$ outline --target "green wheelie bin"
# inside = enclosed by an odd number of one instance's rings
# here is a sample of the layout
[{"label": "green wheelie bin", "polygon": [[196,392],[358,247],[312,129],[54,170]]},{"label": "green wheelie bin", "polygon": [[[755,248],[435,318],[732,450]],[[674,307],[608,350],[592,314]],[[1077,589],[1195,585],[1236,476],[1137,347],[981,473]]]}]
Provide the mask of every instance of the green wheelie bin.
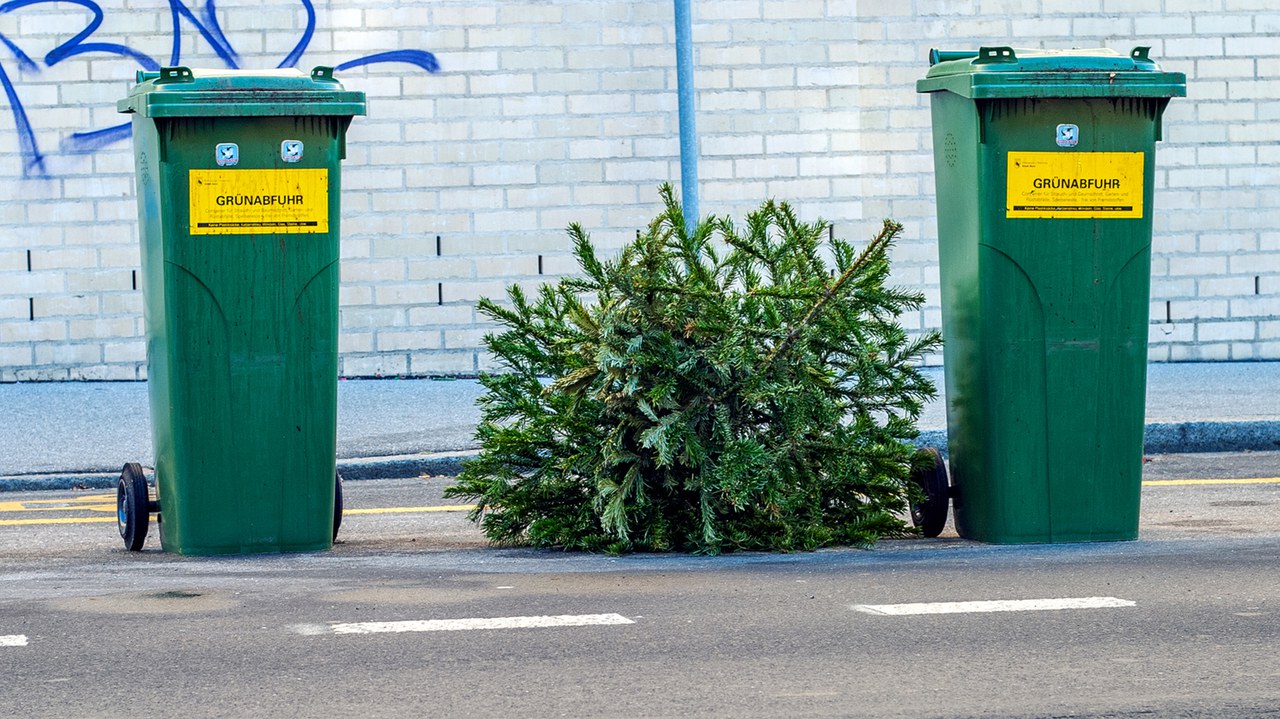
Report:
[{"label": "green wheelie bin", "polygon": [[1161,139],[1163,113],[1171,97],[1185,96],[1185,75],[1161,70],[1142,46],[1125,56],[1109,50],[1054,51],[985,47],[975,52],[931,52],[931,66],[916,91],[930,94],[936,183],[949,454],[956,529],[962,537],[995,543],[1033,543],[1129,540],[1137,538],[1143,444],[1151,255],[1155,143]]},{"label": "green wheelie bin", "polygon": [[145,541],[150,511],[159,511],[161,545],[165,550],[194,555],[317,550],[331,547],[341,516],[341,486],[335,471],[339,265],[340,169],[349,122],[366,111],[365,94],[344,89],[330,70],[205,71],[174,67],[138,73],[137,84],[117,108],[132,115],[145,304],[149,394],[155,456],[156,500],[151,500],[140,464],[126,464],[117,490],[120,532],[128,549],[139,550]]}]

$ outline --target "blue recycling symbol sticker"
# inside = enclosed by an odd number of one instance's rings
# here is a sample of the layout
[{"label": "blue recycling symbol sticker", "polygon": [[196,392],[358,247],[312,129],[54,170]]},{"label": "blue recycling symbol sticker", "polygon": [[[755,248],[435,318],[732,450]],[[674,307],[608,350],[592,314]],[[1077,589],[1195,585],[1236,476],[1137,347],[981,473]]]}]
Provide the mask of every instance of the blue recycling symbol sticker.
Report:
[{"label": "blue recycling symbol sticker", "polygon": [[233,166],[238,164],[239,158],[239,149],[237,144],[233,143],[221,143],[216,145],[215,152],[215,158],[218,166]]},{"label": "blue recycling symbol sticker", "polygon": [[281,145],[281,157],[284,162],[297,162],[302,159],[303,151],[303,142],[298,140],[284,140]]},{"label": "blue recycling symbol sticker", "polygon": [[1073,124],[1059,124],[1057,127],[1056,142],[1059,147],[1073,147],[1077,146],[1079,139],[1079,129],[1077,125]]}]

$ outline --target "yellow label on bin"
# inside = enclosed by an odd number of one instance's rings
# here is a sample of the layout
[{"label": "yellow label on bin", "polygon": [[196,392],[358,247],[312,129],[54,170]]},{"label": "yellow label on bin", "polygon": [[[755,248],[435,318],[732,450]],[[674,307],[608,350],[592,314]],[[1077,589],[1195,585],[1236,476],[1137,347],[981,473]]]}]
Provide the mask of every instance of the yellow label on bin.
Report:
[{"label": "yellow label on bin", "polygon": [[1144,197],[1144,152],[1008,152],[1006,218],[1142,218]]},{"label": "yellow label on bin", "polygon": [[247,169],[189,170],[190,235],[325,233],[329,232],[329,197],[328,168],[288,168],[284,169]]}]

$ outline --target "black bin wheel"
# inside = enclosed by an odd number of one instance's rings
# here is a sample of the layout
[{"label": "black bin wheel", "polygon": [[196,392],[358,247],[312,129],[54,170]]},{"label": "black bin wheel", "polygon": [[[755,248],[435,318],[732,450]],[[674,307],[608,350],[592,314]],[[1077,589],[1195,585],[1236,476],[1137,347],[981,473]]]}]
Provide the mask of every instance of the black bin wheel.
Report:
[{"label": "black bin wheel", "polygon": [[343,483],[340,475],[335,471],[335,486],[334,505],[333,528],[333,539],[336,540],[342,521],[343,515]]},{"label": "black bin wheel", "polygon": [[117,509],[118,529],[128,551],[138,551],[142,549],[148,532],[150,505],[146,480],[142,467],[137,463],[127,463],[123,467],[117,487]]},{"label": "black bin wheel", "polygon": [[947,521],[950,493],[948,477],[946,467],[940,452],[935,448],[921,448],[916,458],[917,468],[912,471],[911,481],[922,490],[923,499],[912,503],[910,508],[913,525],[919,528],[925,537],[936,537],[940,535]]}]

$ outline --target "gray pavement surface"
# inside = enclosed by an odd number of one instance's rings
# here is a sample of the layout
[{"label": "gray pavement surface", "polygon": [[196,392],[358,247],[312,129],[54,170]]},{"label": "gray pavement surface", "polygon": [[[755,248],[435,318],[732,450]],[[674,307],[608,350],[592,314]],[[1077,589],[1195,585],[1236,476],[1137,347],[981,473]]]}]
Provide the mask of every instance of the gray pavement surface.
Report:
[{"label": "gray pavement surface", "polygon": [[[150,467],[152,456],[147,389],[145,382],[0,383],[0,491],[73,486],[111,486],[123,463],[136,461]],[[475,450],[474,430],[480,416],[476,401],[483,391],[476,380],[428,379],[343,380],[338,387],[338,455],[344,478],[403,476],[456,471],[459,460]],[[1149,368],[1146,419],[1147,453],[1280,450],[1280,362],[1151,364]],[[945,401],[941,395],[924,410],[921,443],[945,446]],[[943,392],[941,369],[929,369]]]},{"label": "gray pavement surface", "polygon": [[[448,477],[351,483],[340,542],[329,552],[190,558],[163,552],[154,537],[140,553],[125,552],[115,533],[111,492],[46,491],[3,495],[0,516],[37,520],[36,524],[0,523],[0,637],[22,638],[20,644],[0,642],[0,715],[28,717],[278,717],[284,705],[296,716],[637,717],[1100,718],[1280,717],[1276,578],[1280,560],[1280,483],[1207,484],[1209,477],[1274,477],[1278,453],[1160,455],[1145,465],[1143,490],[1141,542],[992,546],[957,538],[884,540],[872,550],[833,548],[811,553],[705,556],[640,554],[618,557],[570,552],[490,547],[463,511],[420,512],[443,503]],[[1107,598],[1122,604],[1089,609],[902,615],[868,613],[866,605],[1071,599]],[[509,628],[490,624],[495,618],[616,616],[626,623]],[[475,631],[399,631],[407,623],[485,625]]]}]

